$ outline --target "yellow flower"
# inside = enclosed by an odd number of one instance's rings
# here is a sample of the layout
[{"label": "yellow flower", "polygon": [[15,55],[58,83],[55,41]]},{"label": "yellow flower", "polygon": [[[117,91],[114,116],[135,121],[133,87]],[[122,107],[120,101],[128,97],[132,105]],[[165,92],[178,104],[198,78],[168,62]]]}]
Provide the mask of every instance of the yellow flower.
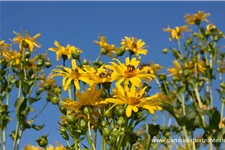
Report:
[{"label": "yellow flower", "polygon": [[163,30],[164,32],[168,32],[171,33],[170,36],[169,40],[171,41],[172,39],[179,40],[180,39],[180,35],[184,32],[189,32],[190,30],[189,31],[188,26],[184,25],[184,26],[177,27],[179,26],[177,26],[173,29],[171,29],[168,25],[168,28],[164,28]]},{"label": "yellow flower", "polygon": [[46,149],[48,150],[66,150],[66,148],[65,148],[61,145],[57,143],[57,145],[58,146],[54,147],[51,145]]},{"label": "yellow flower", "polygon": [[112,57],[113,55],[114,53],[115,55],[116,49],[114,44],[111,44],[111,45],[107,43],[106,38],[105,36],[99,35],[99,37],[100,41],[96,41],[95,39],[94,43],[98,44],[99,46],[105,50],[107,51],[104,53],[108,54],[109,57]]},{"label": "yellow flower", "polygon": [[209,22],[206,18],[211,15],[208,13],[204,13],[204,11],[198,11],[198,13],[197,14],[189,15],[191,14],[187,14],[183,17],[187,20],[184,21],[191,25],[195,24],[199,25],[201,22],[202,21],[206,21],[208,23]]},{"label": "yellow flower", "polygon": [[212,32],[216,30],[216,26],[211,23],[207,25],[206,28],[206,34],[210,34]]},{"label": "yellow flower", "polygon": [[70,59],[73,53],[82,53],[82,50],[79,49],[74,46],[70,46],[70,44],[66,44],[68,45],[65,47],[61,46],[58,41],[55,41],[54,44],[56,47],[57,48],[52,48],[54,47],[47,49],[56,53],[57,62],[58,60],[59,62],[61,55],[63,58],[64,59]]},{"label": "yellow flower", "polygon": [[62,83],[64,87],[65,92],[68,88],[70,83],[73,81],[74,84],[76,88],[76,90],[80,90],[79,80],[81,80],[87,83],[88,83],[88,81],[83,75],[85,72],[76,65],[76,61],[77,60],[73,59],[71,65],[72,63],[72,68],[65,67],[61,66],[58,67],[63,69],[64,70],[59,69],[55,69],[51,70],[56,74],[53,74],[54,78],[56,76],[62,76],[63,78]]},{"label": "yellow flower", "polygon": [[103,64],[100,68],[99,68],[96,70],[93,68],[87,65],[88,66],[84,66],[84,69],[86,72],[85,78],[86,76],[90,82],[89,81],[89,85],[93,88],[95,88],[96,85],[99,84],[109,83],[113,81],[111,76],[112,72],[108,69],[107,70]]},{"label": "yellow flower", "polygon": [[200,73],[204,74],[206,70],[206,68],[204,66],[205,63],[203,61],[199,60],[195,63],[191,62],[188,63],[188,67],[194,74],[195,70],[195,66],[196,64],[197,74]]},{"label": "yellow flower", "polygon": [[43,150],[41,148],[37,147],[34,146],[29,144],[30,145],[25,146],[24,149],[25,150]]},{"label": "yellow flower", "polygon": [[56,86],[56,81],[53,77],[53,73],[52,72],[48,75],[47,79],[44,73],[41,73],[43,74],[39,77],[40,83],[37,84],[37,86],[43,87],[47,85],[49,90],[50,89],[57,87]]},{"label": "yellow flower", "polygon": [[160,110],[162,109],[159,105],[161,104],[161,100],[157,98],[159,97],[158,94],[156,94],[152,96],[149,97],[145,96],[145,91],[146,87],[141,89],[142,90],[135,90],[137,89],[133,86],[131,86],[130,90],[129,88],[125,88],[125,89],[120,86],[117,86],[115,90],[115,96],[114,94],[113,98],[108,98],[104,101],[111,103],[115,103],[114,104],[110,109],[115,106],[118,105],[125,104],[127,105],[126,112],[126,116],[129,117],[132,115],[132,111],[137,112],[139,107],[142,108],[147,109],[150,113],[154,114],[155,109],[156,110]]},{"label": "yellow flower", "polygon": [[100,96],[103,90],[104,89],[96,90],[96,88],[88,88],[86,92],[82,91],[82,93],[78,92],[76,92],[76,96],[78,100],[79,101],[75,101],[68,98],[63,98],[64,102],[61,102],[62,106],[62,107],[66,108],[70,110],[74,110],[74,111],[78,110],[83,106],[97,106],[101,104],[104,104],[105,102],[101,100]]},{"label": "yellow flower", "polygon": [[21,34],[14,31],[12,32],[17,35],[15,36],[17,37],[14,37],[12,41],[15,43],[19,43],[19,48],[21,52],[24,52],[25,48],[28,48],[29,51],[32,52],[34,48],[35,47],[39,48],[42,46],[36,41],[35,40],[39,37],[40,37],[41,34],[39,33],[32,37],[29,36],[28,31],[26,31],[26,34],[24,38]]},{"label": "yellow flower", "polygon": [[8,49],[9,48],[11,48],[11,44],[8,44],[4,43],[4,40],[0,40],[0,52]]},{"label": "yellow flower", "polygon": [[197,74],[200,73],[204,74],[206,69],[204,66],[204,62],[200,60],[199,60],[196,62],[195,63],[191,62],[187,62],[186,65],[182,66],[181,66],[177,60],[174,60],[173,63],[175,67],[172,67],[166,70],[172,74],[170,74],[167,76],[179,75],[179,70],[183,69],[182,68],[190,70],[190,72],[195,73],[195,66],[196,64]]},{"label": "yellow flower", "polygon": [[148,81],[152,81],[155,77],[155,76],[154,72],[147,73],[147,69],[148,70],[152,68],[148,67],[147,66],[142,69],[139,69],[138,66],[141,63],[136,58],[132,58],[131,62],[128,56],[125,61],[126,64],[121,63],[118,59],[114,59],[118,61],[119,65],[113,62],[111,62],[111,67],[110,65],[106,65],[106,68],[108,68],[112,70],[113,71],[111,76],[112,78],[112,80],[117,80],[116,84],[119,85],[124,81],[124,85],[128,85],[130,81],[134,86],[139,87],[143,86],[142,85],[142,80]]},{"label": "yellow flower", "polygon": [[122,38],[121,46],[122,44],[122,49],[129,50],[135,54],[137,56],[141,55],[139,54],[147,55],[148,51],[144,48],[145,44],[146,43],[141,40],[143,39],[137,39],[133,37],[129,38],[130,37],[125,36],[123,40]]},{"label": "yellow flower", "polygon": [[1,52],[1,53],[3,57],[4,58],[8,61],[12,63],[12,65],[15,65],[16,66],[20,64],[20,60],[22,55],[20,54],[22,53],[18,52],[15,50],[9,49],[11,50],[3,49]]},{"label": "yellow flower", "polygon": [[177,75],[179,71],[181,68],[181,67],[178,61],[176,60],[174,60],[173,63],[175,67],[172,67],[166,70],[172,74],[167,75],[170,76]]}]

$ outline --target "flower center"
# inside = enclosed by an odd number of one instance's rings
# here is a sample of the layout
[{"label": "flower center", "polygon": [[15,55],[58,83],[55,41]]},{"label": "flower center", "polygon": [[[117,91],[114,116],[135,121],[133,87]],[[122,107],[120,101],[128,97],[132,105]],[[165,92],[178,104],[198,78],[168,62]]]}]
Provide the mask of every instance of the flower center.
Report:
[{"label": "flower center", "polygon": [[137,49],[137,44],[136,43],[132,43],[132,47]]},{"label": "flower center", "polygon": [[140,98],[134,97],[130,97],[129,102],[130,105],[136,105],[140,103]]},{"label": "flower center", "polygon": [[135,67],[134,66],[129,64],[128,66],[127,64],[127,70],[125,72],[126,77],[129,78],[134,76],[135,74]]},{"label": "flower center", "polygon": [[111,73],[113,73],[109,70],[104,71],[106,72],[101,72],[99,75],[100,78],[104,78],[111,77]]},{"label": "flower center", "polygon": [[80,76],[80,74],[78,70],[77,69],[73,69],[71,73],[71,77],[74,79],[78,79]]}]

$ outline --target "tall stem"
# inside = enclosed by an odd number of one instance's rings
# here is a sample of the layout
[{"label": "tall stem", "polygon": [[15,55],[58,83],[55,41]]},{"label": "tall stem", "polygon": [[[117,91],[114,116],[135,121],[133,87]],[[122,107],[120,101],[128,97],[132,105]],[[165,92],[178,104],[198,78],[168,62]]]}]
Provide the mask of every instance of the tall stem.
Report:
[{"label": "tall stem", "polygon": [[95,146],[94,146],[91,132],[90,119],[90,115],[88,113],[88,130],[89,136],[91,140],[92,145],[90,145],[94,148],[92,149],[95,150]]},{"label": "tall stem", "polygon": [[95,62],[97,62],[99,58],[100,58],[102,54],[100,53],[96,59]]},{"label": "tall stem", "polygon": [[[16,150],[16,144],[18,132],[19,126],[19,120],[17,120],[16,125],[15,137],[13,145],[13,150]],[[20,98],[21,90],[22,82],[21,78],[19,82],[18,96],[17,98]]]},{"label": "tall stem", "polygon": [[20,143],[23,131],[21,130],[20,130],[17,143],[17,148],[15,149],[19,150]]}]

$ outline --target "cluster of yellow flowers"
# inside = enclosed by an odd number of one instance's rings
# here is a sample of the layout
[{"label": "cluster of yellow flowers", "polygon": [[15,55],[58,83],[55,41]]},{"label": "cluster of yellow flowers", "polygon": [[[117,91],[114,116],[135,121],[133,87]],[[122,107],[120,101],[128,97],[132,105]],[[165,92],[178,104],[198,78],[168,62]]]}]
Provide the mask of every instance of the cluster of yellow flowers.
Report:
[{"label": "cluster of yellow flowers", "polygon": [[[137,39],[133,37],[129,38],[130,37],[125,36],[121,43],[122,46],[120,48],[116,48],[114,44],[108,44],[106,41],[106,37],[99,35],[100,41],[93,41],[96,43],[102,48],[101,53],[102,55],[108,54],[109,57],[113,57],[114,61],[107,65],[103,64],[97,68],[91,66],[87,64],[83,65],[77,65],[76,59],[72,59],[71,64],[72,68],[67,67],[63,66],[60,66],[56,69],[52,69],[53,77],[58,76],[63,76],[62,84],[66,92],[72,83],[77,91],[76,94],[78,101],[75,101],[68,98],[63,98],[64,102],[61,103],[63,107],[72,110],[79,110],[80,106],[96,105],[110,103],[114,103],[113,107],[120,104],[127,104],[127,112],[126,110],[127,117],[130,117],[132,111],[137,112],[138,111],[137,107],[141,107],[149,110],[149,112],[154,113],[154,110],[161,110],[160,106],[161,101],[156,99],[157,95],[153,95],[152,97],[146,97],[145,87],[143,89],[143,81],[149,83],[156,78],[155,71],[162,68],[159,64],[144,65],[140,66],[140,60],[134,57],[132,59],[128,57],[125,59],[125,63],[120,62],[116,57],[117,50],[121,48],[124,52],[127,50],[139,57],[141,53],[142,54],[147,55],[147,51],[144,47],[145,43],[141,39]],[[75,48],[69,48],[65,48],[59,45],[58,42],[55,42],[57,49],[50,48],[49,50],[55,51],[57,56],[57,60],[59,60],[59,56],[62,54],[64,58],[69,59],[74,52]],[[106,89],[111,87],[111,85],[115,81],[116,88],[114,90],[113,98],[101,99],[100,96],[104,88]],[[79,93],[81,81],[89,85],[89,87],[85,92]]]},{"label": "cluster of yellow flowers", "polygon": [[[45,149],[47,150],[65,150],[67,149],[62,146],[63,145],[57,144],[56,148],[55,146],[54,148],[51,144],[50,146]],[[24,150],[45,150],[43,148],[37,147],[32,145],[28,145],[24,147]]]}]

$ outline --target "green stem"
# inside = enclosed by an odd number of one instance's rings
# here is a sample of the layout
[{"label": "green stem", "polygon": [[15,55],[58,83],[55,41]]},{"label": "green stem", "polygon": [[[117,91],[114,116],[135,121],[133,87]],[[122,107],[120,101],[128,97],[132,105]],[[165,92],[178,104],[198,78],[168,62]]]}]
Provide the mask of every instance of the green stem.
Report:
[{"label": "green stem", "polygon": [[19,120],[18,122],[17,120],[16,125],[15,137],[13,145],[13,150],[16,150],[16,144],[18,132],[19,126]]},{"label": "green stem", "polygon": [[99,58],[100,58],[102,54],[100,53],[96,59],[95,62],[97,62]]},{"label": "green stem", "polygon": [[68,92],[69,98],[72,99],[71,87],[70,89],[69,87]]},{"label": "green stem", "polygon": [[32,120],[36,119],[43,111],[46,107],[48,103],[48,102],[47,100],[45,104],[40,111],[30,120]]},{"label": "green stem", "polygon": [[67,146],[70,147],[70,144],[68,140],[66,140]]},{"label": "green stem", "polygon": [[[2,149],[3,144],[2,146],[3,139],[2,141],[3,133],[2,135],[3,132],[1,127],[0,130],[0,149]],[[1,118],[1,123],[2,121],[2,116]]]},{"label": "green stem", "polygon": [[106,137],[102,136],[102,150],[106,150],[106,143],[105,138]]},{"label": "green stem", "polygon": [[184,130],[184,135],[186,139],[188,147],[188,150],[191,150],[191,148],[189,144],[189,140],[186,128],[186,126],[182,126],[183,132]]},{"label": "green stem", "polygon": [[93,147],[93,150],[95,150],[95,146],[94,146],[91,132],[90,119],[90,115],[88,113],[88,133],[91,141],[91,145],[89,145]]},{"label": "green stem", "polygon": [[77,150],[78,150],[78,141],[76,137],[75,136],[73,137],[74,141],[74,149]]},{"label": "green stem", "polygon": [[15,149],[19,150],[20,143],[23,131],[21,130],[20,130],[17,143],[17,148]]},{"label": "green stem", "polygon": [[178,46],[182,57],[181,58],[183,57],[183,52],[181,47],[180,40],[178,40]]},{"label": "green stem", "polygon": [[[18,132],[19,126],[19,120],[17,120],[16,125],[15,137],[13,145],[13,150],[16,150],[16,144]],[[21,91],[22,81],[21,79],[19,82],[18,96],[17,98],[20,98]]]},{"label": "green stem", "polygon": [[149,134],[149,141],[148,148],[146,149],[150,150],[151,148],[152,138]]},{"label": "green stem", "polygon": [[222,102],[221,109],[221,113],[220,111],[221,117],[220,119],[222,120],[223,119],[224,109],[224,102]]},{"label": "green stem", "polygon": [[96,149],[97,141],[97,129],[95,129],[94,132],[94,146]]},{"label": "green stem", "polygon": [[76,86],[74,84],[74,99],[76,102]]},{"label": "green stem", "polygon": [[3,150],[6,150],[6,129],[4,129],[2,133],[3,133]]}]

